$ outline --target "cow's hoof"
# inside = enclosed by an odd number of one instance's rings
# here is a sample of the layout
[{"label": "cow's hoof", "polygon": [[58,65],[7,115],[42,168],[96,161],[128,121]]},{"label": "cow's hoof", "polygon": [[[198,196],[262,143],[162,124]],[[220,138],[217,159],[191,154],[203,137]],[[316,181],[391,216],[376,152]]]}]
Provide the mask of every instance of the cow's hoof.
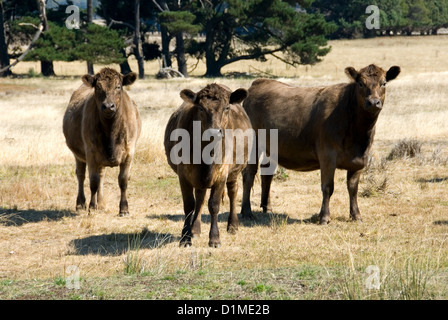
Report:
[{"label": "cow's hoof", "polygon": [[361,216],[359,215],[357,216],[351,216],[352,221],[361,223],[363,222]]},{"label": "cow's hoof", "polygon": [[218,240],[213,240],[215,241],[210,241],[209,243],[209,247],[216,248],[220,248],[221,246],[221,242]]},{"label": "cow's hoof", "polygon": [[179,247],[184,248],[188,248],[192,246],[192,245],[191,241],[187,241],[183,242],[180,242]]},{"label": "cow's hoof", "polygon": [[124,211],[122,212],[121,212],[117,215],[120,217],[125,217],[130,215],[128,211]]},{"label": "cow's hoof", "polygon": [[230,234],[235,235],[237,233],[238,229],[238,227],[232,226],[228,226],[227,228],[227,232]]},{"label": "cow's hoof", "polygon": [[76,207],[76,211],[86,210],[86,204],[77,204]]},{"label": "cow's hoof", "polygon": [[330,223],[330,219],[321,219],[319,223],[321,225],[328,225]]},{"label": "cow's hoof", "polygon": [[267,206],[261,205],[260,207],[262,208],[263,212],[263,213],[267,214],[265,213],[272,213],[273,211],[272,212],[272,208],[271,206]]}]

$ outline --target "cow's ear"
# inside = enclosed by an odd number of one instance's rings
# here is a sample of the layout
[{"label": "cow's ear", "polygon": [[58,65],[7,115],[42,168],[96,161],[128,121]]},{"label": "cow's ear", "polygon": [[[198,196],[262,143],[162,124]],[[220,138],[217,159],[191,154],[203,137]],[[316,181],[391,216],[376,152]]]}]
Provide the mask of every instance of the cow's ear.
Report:
[{"label": "cow's ear", "polygon": [[240,103],[247,97],[248,93],[246,89],[241,88],[236,90],[230,95],[230,104],[235,104]]},{"label": "cow's ear", "polygon": [[352,67],[348,67],[344,69],[347,76],[351,79],[355,81],[358,81],[359,79],[359,73]]},{"label": "cow's ear", "polygon": [[180,96],[184,101],[188,103],[193,103],[194,105],[196,98],[196,94],[192,91],[188,89],[185,89],[180,92]]},{"label": "cow's ear", "polygon": [[96,81],[96,77],[88,74],[87,74],[83,76],[82,77],[82,82],[86,85],[91,87],[95,87]]},{"label": "cow's ear", "polygon": [[401,72],[401,68],[398,66],[393,66],[387,71],[386,76],[386,81],[388,82],[395,79],[400,73]]},{"label": "cow's ear", "polygon": [[122,85],[124,86],[128,86],[133,84],[136,80],[137,78],[137,74],[133,72],[131,72],[124,76],[123,77],[123,81]]}]

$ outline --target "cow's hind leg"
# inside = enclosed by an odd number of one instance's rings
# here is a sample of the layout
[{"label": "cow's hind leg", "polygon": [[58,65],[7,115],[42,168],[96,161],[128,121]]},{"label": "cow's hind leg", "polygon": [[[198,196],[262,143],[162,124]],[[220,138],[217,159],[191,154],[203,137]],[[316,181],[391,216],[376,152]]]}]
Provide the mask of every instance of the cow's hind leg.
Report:
[{"label": "cow's hind leg", "polygon": [[84,184],[87,164],[84,162],[76,158],[76,174],[78,182],[78,193],[76,201],[76,210],[85,210],[86,208],[86,199],[84,191]]},{"label": "cow's hind leg", "polygon": [[321,209],[319,217],[320,217],[320,225],[327,225],[330,221],[330,217],[329,202],[334,190],[334,182],[335,166],[331,164],[327,163],[321,167],[321,184],[322,196],[323,196]]},{"label": "cow's hind leg", "polygon": [[236,212],[236,200],[238,189],[238,184],[236,180],[232,180],[234,181],[227,181],[226,185],[227,185],[228,194],[230,205],[230,211],[228,220],[227,231],[232,234],[236,233],[238,229],[238,218]]},{"label": "cow's hind leg", "polygon": [[221,244],[220,239],[218,225],[218,217],[220,206],[220,204],[224,190],[225,183],[218,183],[212,187],[209,201],[208,206],[210,212],[211,218],[211,226],[209,236],[209,247],[219,248]]},{"label": "cow's hind leg", "polygon": [[181,191],[182,193],[183,203],[185,218],[181,236],[180,245],[182,247],[186,247],[191,246],[192,242],[191,241],[192,236],[191,225],[192,217],[194,213],[195,205],[195,199],[193,193],[193,188],[189,182],[179,179]]},{"label": "cow's hind leg", "polygon": [[354,220],[362,221],[361,220],[361,216],[359,210],[357,201],[358,185],[362,170],[357,170],[359,171],[347,171],[347,186],[349,195],[350,203],[350,217]]},{"label": "cow's hind leg", "polygon": [[261,202],[260,206],[264,212],[262,213],[266,213],[272,210],[270,200],[270,191],[272,182],[277,166],[277,164],[268,158],[266,158],[270,160],[265,163],[261,163],[260,167],[261,185]]},{"label": "cow's hind leg", "polygon": [[250,197],[255,178],[258,168],[258,163],[254,164],[248,164],[242,172],[243,182],[243,192],[242,201],[241,214],[243,219],[249,219],[253,220],[255,218],[252,212],[251,208]]}]

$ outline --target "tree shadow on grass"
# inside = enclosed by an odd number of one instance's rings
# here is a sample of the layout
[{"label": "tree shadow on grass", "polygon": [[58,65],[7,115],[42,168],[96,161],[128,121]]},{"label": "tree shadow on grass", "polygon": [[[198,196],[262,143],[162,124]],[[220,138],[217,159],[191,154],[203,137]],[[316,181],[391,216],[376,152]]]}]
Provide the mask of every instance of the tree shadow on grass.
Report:
[{"label": "tree shadow on grass", "polygon": [[75,217],[78,215],[72,211],[66,210],[38,210],[30,209],[26,210],[10,209],[0,208],[0,225],[7,226],[21,226],[28,223],[37,223],[43,221],[57,221],[61,220],[65,217]]},{"label": "tree shadow on grass", "polygon": [[179,241],[178,238],[169,233],[161,233],[150,231],[145,228],[139,233],[115,233],[90,236],[83,238],[71,240],[70,244],[74,251],[70,254],[81,255],[86,255],[93,254],[105,256],[115,256],[120,255],[130,250],[149,249],[159,248],[175,241]]},{"label": "tree shadow on grass", "polygon": [[422,183],[440,183],[448,180],[448,177],[442,177],[444,178],[436,177],[434,178],[427,178],[429,179],[424,178],[420,178],[416,180],[417,182]]}]

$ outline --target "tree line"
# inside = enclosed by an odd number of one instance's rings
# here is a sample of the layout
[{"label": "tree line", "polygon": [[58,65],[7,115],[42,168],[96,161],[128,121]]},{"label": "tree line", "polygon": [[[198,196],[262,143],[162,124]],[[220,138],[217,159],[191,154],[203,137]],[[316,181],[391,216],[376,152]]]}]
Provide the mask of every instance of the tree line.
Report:
[{"label": "tree line", "polygon": [[[332,39],[351,38],[372,37],[384,35],[411,35],[412,33],[431,34],[437,34],[437,30],[448,27],[448,0],[352,0],[348,1],[340,0],[316,0],[311,5],[310,12],[317,12],[322,13],[327,21],[331,21],[336,24],[336,29],[328,37]],[[368,5],[376,5],[380,10],[380,30],[366,28],[365,22],[370,14],[365,12]]]},{"label": "tree line", "polygon": [[[11,74],[10,66],[22,61],[40,61],[42,74],[46,76],[54,75],[53,61],[86,61],[87,72],[93,75],[93,64],[119,64],[122,73],[131,72],[127,59],[133,55],[137,60],[139,78],[145,77],[144,61],[160,58],[165,68],[172,68],[173,60],[177,61],[178,73],[188,77],[187,59],[205,60],[207,77],[220,76],[223,67],[233,62],[243,60],[254,60],[265,61],[268,56],[273,56],[291,65],[314,64],[320,61],[330,50],[327,39],[367,37],[393,33],[409,34],[414,30],[430,33],[448,24],[448,0],[373,0],[368,2],[380,8],[380,30],[370,30],[365,27],[367,1],[356,0],[179,0],[86,0],[84,9],[80,10],[79,28],[68,29],[66,23],[68,16],[67,7],[73,5],[73,1],[53,0],[0,0],[0,77]],[[148,42],[145,36],[148,32],[158,32],[161,38],[159,42]],[[103,25],[94,23],[94,17],[101,17],[104,21]]]}]

